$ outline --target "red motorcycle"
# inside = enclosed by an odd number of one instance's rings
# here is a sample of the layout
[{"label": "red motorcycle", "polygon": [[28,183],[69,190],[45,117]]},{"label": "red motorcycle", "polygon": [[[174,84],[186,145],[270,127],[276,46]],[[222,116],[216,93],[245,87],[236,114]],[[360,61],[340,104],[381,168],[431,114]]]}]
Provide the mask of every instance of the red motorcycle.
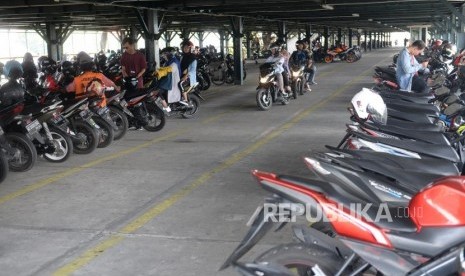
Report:
[{"label": "red motorcycle", "polygon": [[[383,204],[376,205],[371,203],[370,194],[355,186],[335,184],[311,179],[254,171],[252,172],[262,187],[274,194],[273,198],[267,200],[264,206],[257,209],[251,228],[241,243],[223,265],[221,269],[233,265],[244,275],[361,275],[365,272],[375,275],[456,275],[465,268],[465,214],[462,210],[465,206],[465,177],[457,176],[446,177],[435,181],[413,196],[407,207],[394,207]],[[278,231],[295,216],[304,214],[316,218],[320,215],[321,220],[309,226],[298,226],[293,228],[295,238],[301,243],[280,245],[269,250],[257,258],[254,263],[240,263],[236,261],[247,252],[278,222]]]}]

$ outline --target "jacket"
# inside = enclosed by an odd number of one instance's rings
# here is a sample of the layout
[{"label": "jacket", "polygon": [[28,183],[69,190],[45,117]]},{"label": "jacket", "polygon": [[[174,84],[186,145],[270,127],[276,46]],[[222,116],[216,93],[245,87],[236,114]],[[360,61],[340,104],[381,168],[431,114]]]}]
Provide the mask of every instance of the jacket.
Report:
[{"label": "jacket", "polygon": [[418,70],[422,68],[422,67],[413,56],[409,54],[407,48],[404,48],[399,54],[396,65],[397,65],[396,72],[396,78],[400,88],[400,90],[407,91],[411,91],[412,81],[413,77]]}]

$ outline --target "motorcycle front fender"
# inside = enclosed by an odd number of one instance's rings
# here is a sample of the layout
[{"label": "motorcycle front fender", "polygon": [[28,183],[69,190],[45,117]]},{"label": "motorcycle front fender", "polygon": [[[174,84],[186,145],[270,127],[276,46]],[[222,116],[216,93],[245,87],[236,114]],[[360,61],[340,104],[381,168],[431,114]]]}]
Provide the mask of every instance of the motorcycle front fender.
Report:
[{"label": "motorcycle front fender", "polygon": [[200,94],[196,89],[195,91],[191,92],[203,101],[205,101],[205,100]]}]

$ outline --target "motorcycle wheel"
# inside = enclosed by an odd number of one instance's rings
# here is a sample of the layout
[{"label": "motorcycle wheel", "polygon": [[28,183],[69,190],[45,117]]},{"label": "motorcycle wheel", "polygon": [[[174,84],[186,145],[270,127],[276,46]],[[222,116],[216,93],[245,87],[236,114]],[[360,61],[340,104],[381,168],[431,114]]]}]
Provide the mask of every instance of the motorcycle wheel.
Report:
[{"label": "motorcycle wheel", "polygon": [[37,159],[37,152],[35,147],[33,143],[24,134],[18,133],[8,133],[4,135],[12,148],[18,150],[19,152],[18,156],[14,156],[9,162],[9,170],[17,172],[21,172],[30,170],[34,165]]},{"label": "motorcycle wheel", "polygon": [[108,123],[102,118],[97,116],[93,116],[92,118],[99,127],[100,125],[100,133],[97,147],[100,148],[104,148],[109,146],[112,142],[114,138],[114,131],[111,125]]},{"label": "motorcycle wheel", "polygon": [[204,91],[209,89],[211,85],[211,81],[209,75],[205,72],[201,72],[201,75],[203,80],[203,84],[201,88],[201,90],[203,90]]},{"label": "motorcycle wheel", "polygon": [[270,90],[268,89],[260,88],[262,89],[257,90],[256,97],[257,106],[258,106],[260,110],[265,111],[269,110],[271,108],[273,101]]},{"label": "motorcycle wheel", "polygon": [[48,161],[58,163],[66,161],[70,156],[73,151],[73,144],[71,139],[68,134],[59,129],[54,127],[50,127],[50,132],[53,139],[52,141],[55,147],[55,152],[50,154],[44,154],[44,158]]},{"label": "motorcycle wheel", "polygon": [[356,53],[351,52],[349,53],[348,53],[346,58],[346,62],[351,63],[355,62],[357,59],[356,55],[354,54]]},{"label": "motorcycle wheel", "polygon": [[5,156],[5,155],[1,149],[0,152],[0,183],[4,181],[6,179],[8,172],[9,168],[8,167],[8,162]]},{"label": "motorcycle wheel", "polygon": [[312,268],[318,266],[323,271],[325,275],[335,275],[343,264],[343,259],[331,252],[319,246],[314,245],[294,244],[285,244],[274,247],[255,259],[255,263],[272,263],[282,265],[289,269],[291,275],[310,275],[307,273],[312,272]]},{"label": "motorcycle wheel", "polygon": [[223,79],[225,79],[225,83],[230,84],[234,83],[234,72],[226,72],[225,78]]},{"label": "motorcycle wheel", "polygon": [[183,118],[184,118],[188,119],[193,117],[195,113],[197,113],[200,107],[200,100],[197,96],[193,94],[189,94],[189,102],[193,107],[192,109],[182,113]]},{"label": "motorcycle wheel", "polygon": [[109,106],[109,114],[113,122],[118,126],[118,130],[114,132],[114,140],[118,140],[122,138],[126,133],[128,129],[129,125],[128,119],[124,112],[122,111],[118,108],[114,106]]},{"label": "motorcycle wheel", "polygon": [[150,103],[146,103],[146,107],[148,112],[148,114],[150,117],[149,122],[147,125],[143,126],[144,129],[151,132],[159,131],[160,130],[164,127],[166,120],[164,113],[157,105]]},{"label": "motorcycle wheel", "polygon": [[212,83],[216,85],[220,85],[224,84],[225,80],[225,76],[224,73],[226,73],[222,70],[213,70],[210,77]]},{"label": "motorcycle wheel", "polygon": [[302,96],[302,92],[300,90],[301,85],[299,84],[302,82],[298,81],[294,81],[296,82],[293,82],[292,91],[292,95],[293,99],[297,99],[297,96],[299,92]]},{"label": "motorcycle wheel", "polygon": [[99,139],[98,135],[95,129],[91,126],[85,122],[81,121],[76,121],[74,124],[76,133],[83,133],[86,137],[86,141],[82,143],[75,143],[73,152],[77,154],[88,154],[94,151],[97,147]]},{"label": "motorcycle wheel", "polygon": [[332,55],[326,55],[324,58],[325,63],[329,63],[333,62],[333,58],[334,59]]}]

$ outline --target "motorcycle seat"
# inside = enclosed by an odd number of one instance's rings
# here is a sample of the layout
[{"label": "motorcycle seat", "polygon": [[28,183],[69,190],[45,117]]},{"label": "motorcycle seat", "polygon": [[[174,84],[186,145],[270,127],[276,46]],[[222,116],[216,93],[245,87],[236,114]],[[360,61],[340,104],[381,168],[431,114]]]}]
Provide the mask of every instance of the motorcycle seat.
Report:
[{"label": "motorcycle seat", "polygon": [[424,172],[426,171],[431,174],[444,175],[459,175],[459,170],[452,162],[442,159],[434,158],[425,156],[423,159],[415,159],[392,155],[388,153],[359,150],[341,149],[326,145],[325,147],[334,153],[342,156],[345,158],[353,158],[365,160],[369,160],[375,163],[383,163],[399,170],[419,172]]},{"label": "motorcycle seat", "polygon": [[397,127],[390,125],[382,125],[366,122],[363,126],[373,130],[378,130],[384,133],[399,136],[405,138],[411,138],[417,140],[434,144],[450,145],[450,141],[447,138],[443,133],[426,131],[418,130],[414,131]]},{"label": "motorcycle seat", "polygon": [[412,131],[423,130],[421,131],[439,132],[443,132],[443,127],[440,125],[431,124],[425,123],[419,123],[407,121],[396,118],[389,117],[388,116],[387,125],[394,126],[401,128],[408,129]]},{"label": "motorcycle seat", "polygon": [[408,102],[403,100],[390,98],[385,98],[387,99],[383,99],[388,107],[391,107],[396,109],[400,111],[413,112],[422,112],[426,114],[432,114],[439,115],[439,108],[436,106],[431,104],[425,103],[420,103]]},{"label": "motorcycle seat", "polygon": [[[278,178],[283,180],[301,185],[323,194],[329,199],[337,203],[341,203],[348,208],[353,208],[354,204],[361,204],[362,207],[372,203],[370,201],[366,194],[363,194],[356,190],[348,186],[343,186],[328,182],[286,175],[279,175]],[[398,212],[398,208],[385,205],[385,211],[380,214],[391,214],[392,222],[382,219],[378,221],[377,218],[379,207],[373,204],[366,212],[358,213],[361,215],[367,220],[374,223],[384,229],[407,232],[415,232],[417,229],[414,223],[409,218],[405,218],[400,216],[396,216]]]},{"label": "motorcycle seat", "polygon": [[409,112],[405,109],[400,111],[396,109],[392,108],[388,106],[388,117],[387,124],[390,124],[389,118],[401,120],[408,123],[413,123],[429,125],[433,125],[433,122],[437,121],[439,117],[439,115],[431,114],[424,114],[424,112],[418,112],[412,111],[414,112]]},{"label": "motorcycle seat", "polygon": [[405,96],[401,94],[390,92],[380,91],[382,92],[379,92],[380,95],[385,101],[390,99],[399,101],[405,103],[412,103],[425,104],[429,103],[430,100],[434,98],[433,96],[427,97],[413,97]]},{"label": "motorcycle seat", "polygon": [[394,68],[388,67],[382,67],[378,66],[376,67],[375,68],[375,72],[378,72],[390,75],[395,77],[396,73],[396,70]]},{"label": "motorcycle seat", "polygon": [[124,95],[124,99],[127,101],[129,101],[134,98],[142,96],[148,93],[148,90],[144,88],[140,89],[136,89],[129,91],[128,89]]},{"label": "motorcycle seat", "polygon": [[455,149],[450,146],[446,145],[431,144],[419,141],[402,140],[398,140],[389,138],[377,137],[373,137],[359,132],[355,132],[349,129],[348,130],[350,133],[365,140],[370,141],[375,143],[379,143],[398,148],[406,150],[433,157],[440,158],[456,163],[460,162],[460,158]]}]

